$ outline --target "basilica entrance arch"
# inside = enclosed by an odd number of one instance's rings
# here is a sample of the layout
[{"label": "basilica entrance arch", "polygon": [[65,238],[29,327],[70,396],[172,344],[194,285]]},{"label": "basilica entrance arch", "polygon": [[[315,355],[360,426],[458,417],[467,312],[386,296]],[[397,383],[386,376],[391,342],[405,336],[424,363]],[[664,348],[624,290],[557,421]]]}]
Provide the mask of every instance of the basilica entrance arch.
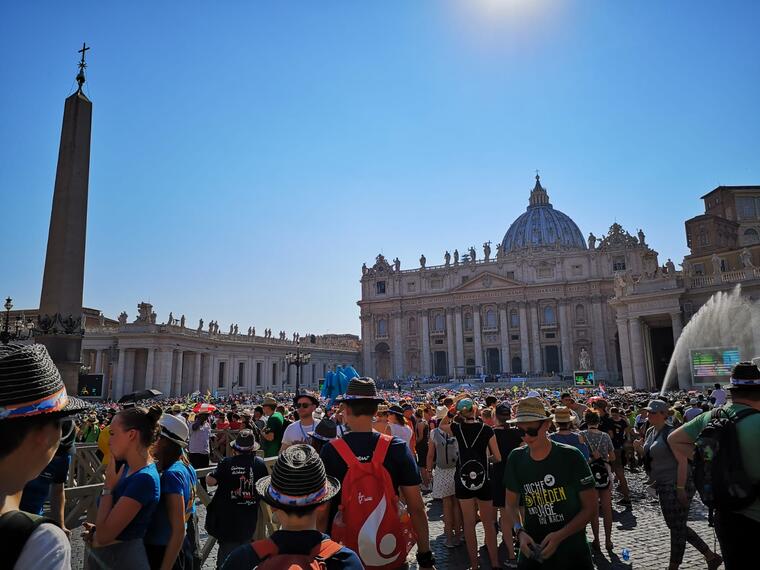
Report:
[{"label": "basilica entrance arch", "polygon": [[389,379],[392,377],[391,366],[390,349],[387,343],[381,342],[375,346],[375,369],[377,372],[378,379]]}]

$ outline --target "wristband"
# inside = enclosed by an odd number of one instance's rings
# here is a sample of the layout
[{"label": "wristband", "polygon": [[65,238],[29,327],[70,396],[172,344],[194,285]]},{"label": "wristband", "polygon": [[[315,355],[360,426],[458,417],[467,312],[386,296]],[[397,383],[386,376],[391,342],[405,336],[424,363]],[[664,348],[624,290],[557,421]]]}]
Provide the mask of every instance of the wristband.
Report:
[{"label": "wristband", "polygon": [[435,564],[435,559],[432,551],[424,552],[420,552],[418,551],[416,555],[416,560],[419,566],[424,567],[433,567]]},{"label": "wristband", "polygon": [[686,488],[687,487],[683,486],[676,485],[676,489],[679,490],[685,490]]},{"label": "wristband", "polygon": [[112,490],[111,489],[103,488],[102,491],[102,496],[109,496],[112,494]]}]

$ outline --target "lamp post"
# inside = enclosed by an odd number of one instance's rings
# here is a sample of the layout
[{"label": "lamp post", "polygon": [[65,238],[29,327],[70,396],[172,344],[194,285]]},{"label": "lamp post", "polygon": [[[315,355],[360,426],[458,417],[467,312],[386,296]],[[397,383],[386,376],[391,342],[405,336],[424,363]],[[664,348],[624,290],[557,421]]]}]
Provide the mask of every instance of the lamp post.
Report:
[{"label": "lamp post", "polygon": [[10,312],[13,306],[11,297],[7,297],[4,306],[6,312],[3,327],[0,331],[0,342],[5,345],[14,340],[28,340],[33,334],[34,325],[32,321],[27,322],[23,314],[16,317],[14,324],[14,332],[10,331]]},{"label": "lamp post", "polygon": [[300,337],[296,342],[296,352],[294,353],[290,352],[285,355],[285,360],[288,365],[295,365],[297,371],[295,393],[297,397],[300,392],[300,368],[311,360],[311,353],[300,353]]}]

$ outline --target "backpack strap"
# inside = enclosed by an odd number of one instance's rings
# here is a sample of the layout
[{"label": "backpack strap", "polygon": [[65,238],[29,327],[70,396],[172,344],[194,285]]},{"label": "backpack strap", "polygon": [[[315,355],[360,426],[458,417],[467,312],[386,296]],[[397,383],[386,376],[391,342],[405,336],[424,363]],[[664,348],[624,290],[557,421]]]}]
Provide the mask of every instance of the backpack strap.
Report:
[{"label": "backpack strap", "polygon": [[[348,468],[358,465],[360,462],[343,438],[337,438],[330,443],[332,445],[346,464]],[[380,435],[382,437],[390,437],[388,436]]]},{"label": "backpack strap", "polygon": [[311,556],[316,559],[322,561],[326,561],[334,555],[338,553],[344,546],[328,538],[325,539],[312,550]]},{"label": "backpack strap", "polygon": [[387,435],[381,434],[374,451],[371,461],[373,465],[378,466],[382,466],[391,442],[393,437]]},{"label": "backpack strap", "polygon": [[9,564],[8,568],[13,568],[21,554],[27,541],[39,526],[46,523],[52,524],[56,524],[53,520],[43,517],[22,511],[11,511],[0,516],[0,535],[3,536],[3,562]]},{"label": "backpack strap", "polygon": [[268,558],[279,554],[279,548],[273,540],[269,539],[261,539],[250,543],[250,545],[257,557],[262,561]]},{"label": "backpack strap", "polygon": [[760,411],[753,408],[746,408],[739,411],[733,416],[732,420],[736,423],[748,416],[758,413],[760,413]]}]

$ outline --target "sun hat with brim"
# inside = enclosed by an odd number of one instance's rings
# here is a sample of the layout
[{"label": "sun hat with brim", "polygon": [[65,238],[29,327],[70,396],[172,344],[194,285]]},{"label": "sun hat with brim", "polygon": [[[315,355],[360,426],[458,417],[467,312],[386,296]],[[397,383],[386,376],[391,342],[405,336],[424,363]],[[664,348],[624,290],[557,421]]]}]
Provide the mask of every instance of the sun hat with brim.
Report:
[{"label": "sun hat with brim", "polygon": [[308,445],[297,444],[289,447],[278,456],[272,468],[271,476],[263,477],[256,482],[256,491],[266,503],[275,508],[286,508],[290,510],[310,509],[325,503],[334,497],[340,490],[340,483],[336,478],[326,476],[325,466],[314,448]]},{"label": "sun hat with brim", "polygon": [[496,406],[495,413],[497,417],[501,419],[507,419],[511,416],[512,410],[510,405],[506,402],[501,402]]},{"label": "sun hat with brim", "polygon": [[250,452],[258,450],[260,446],[256,441],[252,430],[245,429],[240,431],[236,439],[230,442],[230,446],[237,451],[244,452]]},{"label": "sun hat with brim", "polygon": [[319,398],[315,394],[306,391],[302,391],[302,392],[293,397],[293,403],[295,406],[300,398],[306,398],[310,399],[315,406],[319,406]]},{"label": "sun hat with brim", "polygon": [[395,405],[393,405],[388,408],[388,412],[397,416],[397,417],[404,418],[404,414],[403,409],[401,406]]},{"label": "sun hat with brim", "polygon": [[337,424],[333,421],[329,419],[323,419],[318,422],[313,431],[307,432],[307,435],[321,441],[329,441],[337,438]]},{"label": "sun hat with brim", "polygon": [[539,398],[531,397],[527,397],[519,400],[514,411],[514,417],[507,422],[512,423],[516,423],[542,421],[549,419],[546,415],[544,406]]},{"label": "sun hat with brim", "polygon": [[346,393],[336,398],[336,402],[349,402],[355,400],[368,400],[380,402],[384,401],[384,398],[378,395],[377,389],[374,379],[367,377],[360,377],[351,379],[346,389]]},{"label": "sun hat with brim", "polygon": [[160,436],[165,438],[183,447],[188,447],[190,434],[187,424],[184,420],[176,416],[169,414],[163,414],[159,420],[160,430]]},{"label": "sun hat with brim", "polygon": [[88,410],[90,406],[82,400],[68,395],[58,370],[49,355],[45,346],[41,344],[24,345],[13,343],[6,345],[0,345],[0,420],[24,418],[43,415],[57,417],[64,417]]},{"label": "sun hat with brim", "polygon": [[760,370],[754,362],[739,362],[734,366],[727,389],[760,389]]},{"label": "sun hat with brim", "polygon": [[446,417],[447,416],[449,409],[445,406],[441,405],[436,407],[435,418],[435,419],[440,420]]},{"label": "sun hat with brim", "polygon": [[558,406],[555,410],[552,416],[553,421],[558,424],[563,423],[569,423],[573,421],[573,417],[571,412],[569,408],[562,406]]},{"label": "sun hat with brim", "polygon": [[278,404],[276,400],[273,398],[268,396],[263,399],[261,406],[267,406],[275,408]]},{"label": "sun hat with brim", "polygon": [[651,400],[648,404],[644,409],[648,411],[657,413],[659,412],[663,412],[667,413],[669,411],[670,407],[668,403],[662,400],[654,399],[656,400]]},{"label": "sun hat with brim", "polygon": [[171,406],[171,413],[175,414],[176,413],[180,413],[184,410],[183,409],[182,405],[177,403]]}]

